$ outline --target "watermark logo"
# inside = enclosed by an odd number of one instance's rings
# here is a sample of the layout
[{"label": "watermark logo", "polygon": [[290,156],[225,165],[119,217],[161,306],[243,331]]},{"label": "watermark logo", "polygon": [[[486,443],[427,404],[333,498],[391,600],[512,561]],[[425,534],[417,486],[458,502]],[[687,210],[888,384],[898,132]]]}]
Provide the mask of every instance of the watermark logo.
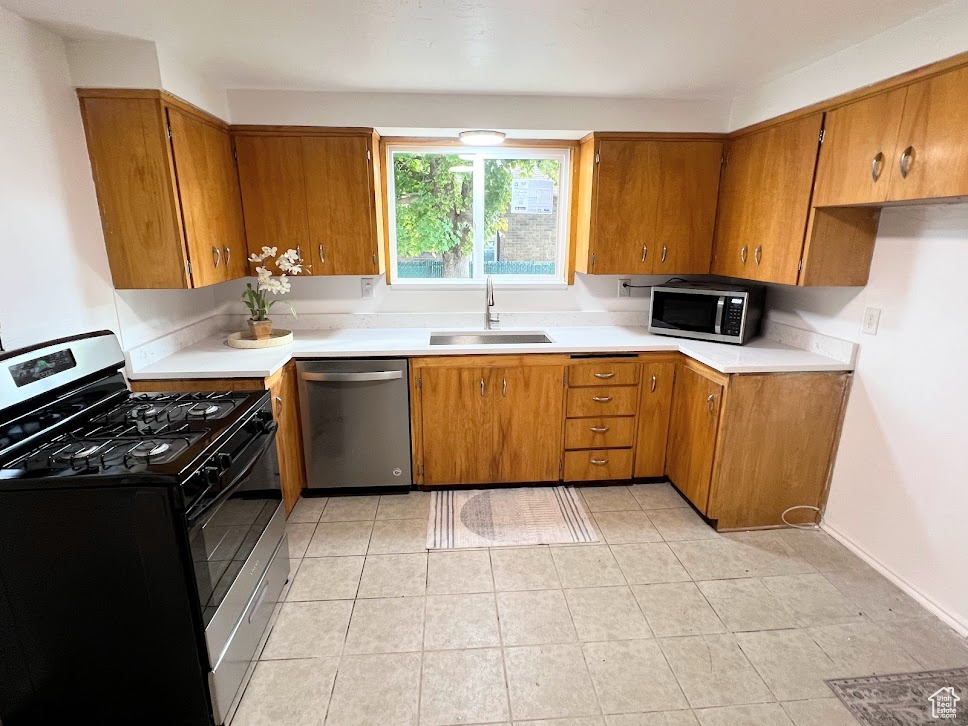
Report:
[{"label": "watermark logo", "polygon": [[957,704],[960,698],[953,687],[947,686],[940,689],[928,697],[932,708],[932,717],[938,719],[952,719],[956,718],[957,712]]}]

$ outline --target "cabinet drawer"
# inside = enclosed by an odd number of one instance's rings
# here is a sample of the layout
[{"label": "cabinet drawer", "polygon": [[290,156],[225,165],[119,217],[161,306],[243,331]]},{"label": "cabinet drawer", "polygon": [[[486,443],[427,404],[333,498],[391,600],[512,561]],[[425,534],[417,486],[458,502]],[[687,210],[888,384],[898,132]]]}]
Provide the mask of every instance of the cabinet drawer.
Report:
[{"label": "cabinet drawer", "polygon": [[567,395],[567,403],[566,416],[570,418],[575,417],[608,416],[633,416],[636,411],[638,392],[638,386],[600,386],[584,388],[569,388]]},{"label": "cabinet drawer", "polygon": [[576,481],[630,479],[632,474],[632,451],[629,447],[622,449],[603,449],[584,451],[565,451],[564,466],[564,481]]},{"label": "cabinet drawer", "polygon": [[568,367],[568,383],[570,387],[611,385],[633,385],[639,382],[639,364],[634,362],[616,362],[605,360],[591,363],[574,364]]},{"label": "cabinet drawer", "polygon": [[635,417],[593,417],[592,418],[568,419],[565,424],[565,449],[620,448],[632,446],[634,438]]}]

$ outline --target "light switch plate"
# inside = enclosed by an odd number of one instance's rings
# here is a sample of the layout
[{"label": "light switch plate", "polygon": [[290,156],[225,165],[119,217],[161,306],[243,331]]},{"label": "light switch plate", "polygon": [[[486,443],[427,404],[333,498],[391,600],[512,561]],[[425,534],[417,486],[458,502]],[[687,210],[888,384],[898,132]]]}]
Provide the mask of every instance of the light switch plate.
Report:
[{"label": "light switch plate", "polygon": [[372,298],[374,295],[374,282],[372,278],[361,278],[361,298]]},{"label": "light switch plate", "polygon": [[862,325],[862,333],[872,335],[876,335],[878,329],[881,310],[880,308],[868,307],[865,310]]}]

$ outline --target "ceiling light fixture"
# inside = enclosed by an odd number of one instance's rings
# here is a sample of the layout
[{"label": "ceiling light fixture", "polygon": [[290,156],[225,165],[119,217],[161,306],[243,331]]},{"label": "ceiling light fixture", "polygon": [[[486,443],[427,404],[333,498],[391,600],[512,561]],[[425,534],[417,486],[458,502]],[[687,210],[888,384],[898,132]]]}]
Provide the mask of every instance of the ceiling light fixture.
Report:
[{"label": "ceiling light fixture", "polygon": [[496,145],[503,143],[506,137],[505,133],[499,131],[489,130],[468,130],[459,133],[459,138],[462,143],[469,145],[483,146]]}]

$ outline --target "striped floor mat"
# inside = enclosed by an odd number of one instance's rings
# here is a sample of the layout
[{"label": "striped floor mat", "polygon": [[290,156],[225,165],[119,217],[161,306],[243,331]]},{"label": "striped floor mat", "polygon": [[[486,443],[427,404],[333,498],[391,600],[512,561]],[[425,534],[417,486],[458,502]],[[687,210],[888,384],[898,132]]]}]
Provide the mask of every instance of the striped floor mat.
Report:
[{"label": "striped floor mat", "polygon": [[599,536],[580,497],[573,487],[553,487],[484,489],[486,490],[438,490],[433,492],[427,540],[428,549],[447,549],[502,546],[599,542]]}]

